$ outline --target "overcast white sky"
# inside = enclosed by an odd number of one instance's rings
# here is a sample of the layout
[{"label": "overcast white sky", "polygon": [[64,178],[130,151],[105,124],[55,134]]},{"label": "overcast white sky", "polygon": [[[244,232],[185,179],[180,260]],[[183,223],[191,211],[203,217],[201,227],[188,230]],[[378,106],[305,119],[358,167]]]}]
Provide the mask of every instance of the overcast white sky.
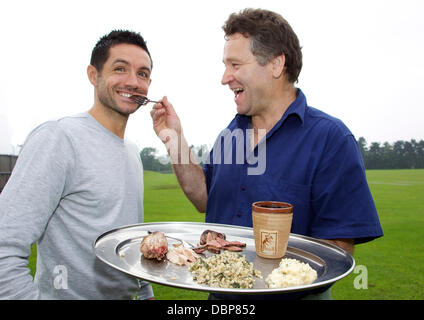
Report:
[{"label": "overcast white sky", "polygon": [[[357,138],[363,135],[369,143],[424,138],[424,0],[357,0],[353,1],[307,0],[279,1],[257,0],[207,1],[183,0],[177,1],[109,0],[93,1],[1,1],[0,10],[1,69],[0,74],[0,153],[13,153],[35,126],[47,120],[88,110],[93,104],[93,89],[85,74],[92,48],[100,37],[113,29],[128,29],[140,32],[147,42],[154,64],[149,97],[156,100],[166,94],[179,114],[189,143],[196,145],[205,144],[212,145],[217,135],[236,115],[232,92],[220,84],[224,69],[222,58],[224,41],[221,27],[230,13],[249,7],[269,9],[277,12],[287,19],[298,36],[303,50],[304,65],[297,85],[306,94],[309,104],[343,120]],[[152,131],[149,105],[139,110],[129,121],[126,137],[137,143],[139,147],[154,146],[163,154],[165,149]]]}]

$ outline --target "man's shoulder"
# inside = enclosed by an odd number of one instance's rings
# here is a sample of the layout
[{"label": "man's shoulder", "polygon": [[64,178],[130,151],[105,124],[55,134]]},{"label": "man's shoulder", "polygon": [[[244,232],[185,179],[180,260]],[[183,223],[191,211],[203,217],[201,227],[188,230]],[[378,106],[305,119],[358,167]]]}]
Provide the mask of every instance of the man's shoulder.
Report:
[{"label": "man's shoulder", "polygon": [[31,130],[27,137],[26,142],[29,140],[34,141],[38,141],[41,143],[45,143],[42,141],[50,141],[59,140],[65,137],[69,136],[73,133],[82,132],[79,130],[77,130],[83,120],[86,116],[83,114],[79,114],[77,115],[60,117],[48,120],[38,125],[38,126]]},{"label": "man's shoulder", "polygon": [[343,121],[336,117],[332,116],[325,112],[316,108],[308,106],[306,114],[307,116],[307,124],[312,127],[316,130],[320,130],[328,132],[332,132],[336,134],[344,135],[344,136],[348,135],[352,135],[352,134],[348,127],[344,123]]},{"label": "man's shoulder", "polygon": [[88,121],[89,117],[88,113],[80,113],[73,115],[65,116],[50,120],[50,122],[54,123],[59,127],[66,129],[65,128],[77,126],[81,125],[82,122]]},{"label": "man's shoulder", "polygon": [[35,133],[41,131],[61,131],[65,132],[78,126],[87,118],[87,114],[83,113],[79,114],[59,117],[50,119],[42,123],[33,129],[31,133]]}]

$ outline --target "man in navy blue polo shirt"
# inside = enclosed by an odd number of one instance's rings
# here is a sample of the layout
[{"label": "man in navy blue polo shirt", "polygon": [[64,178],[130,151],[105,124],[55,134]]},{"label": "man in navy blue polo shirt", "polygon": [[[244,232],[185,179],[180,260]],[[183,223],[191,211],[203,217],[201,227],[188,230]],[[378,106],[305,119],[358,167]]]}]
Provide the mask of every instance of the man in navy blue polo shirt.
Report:
[{"label": "man in navy blue polo shirt", "polygon": [[[302,65],[302,54],[298,39],[288,23],[278,14],[264,10],[246,9],[230,16],[223,27],[226,36],[223,61],[226,67],[221,84],[226,85],[234,92],[237,114],[226,129],[220,134],[206,164],[201,168],[192,154],[184,137],[178,116],[166,97],[151,112],[155,131],[167,146],[176,176],[186,195],[200,212],[206,212],[206,222],[230,224],[240,226],[252,226],[252,203],[261,200],[272,200],[288,202],[294,205],[294,212],[291,232],[327,240],[353,254],[354,245],[372,240],[383,235],[374,203],[366,179],[364,165],[354,136],[341,121],[307,105],[306,97],[301,90],[295,87]],[[269,298],[304,298],[313,291],[289,295],[265,296]],[[214,295],[219,298],[235,298],[227,295]]]}]

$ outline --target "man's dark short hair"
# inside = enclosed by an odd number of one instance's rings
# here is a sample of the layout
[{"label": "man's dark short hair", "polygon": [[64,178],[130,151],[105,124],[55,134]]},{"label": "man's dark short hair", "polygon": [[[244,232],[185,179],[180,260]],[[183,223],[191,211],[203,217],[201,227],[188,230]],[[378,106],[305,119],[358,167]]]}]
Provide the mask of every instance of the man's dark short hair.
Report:
[{"label": "man's dark short hair", "polygon": [[109,56],[109,52],[110,48],[116,45],[121,44],[132,44],[138,46],[147,52],[151,62],[151,66],[153,69],[153,63],[148,49],[145,41],[142,36],[138,33],[132,31],[124,30],[112,30],[109,34],[105,35],[99,39],[92,51],[91,59],[90,64],[94,66],[98,72],[101,72],[104,64]]},{"label": "man's dark short hair", "polygon": [[227,37],[236,33],[240,33],[251,40],[251,48],[252,54],[256,57],[259,64],[263,66],[269,62],[274,57],[284,54],[286,61],[285,66],[287,79],[292,83],[297,82],[302,66],[302,53],[298,38],[286,20],[280,15],[271,11],[260,9],[253,9],[249,8],[236,13],[231,14],[228,19],[222,27]]}]

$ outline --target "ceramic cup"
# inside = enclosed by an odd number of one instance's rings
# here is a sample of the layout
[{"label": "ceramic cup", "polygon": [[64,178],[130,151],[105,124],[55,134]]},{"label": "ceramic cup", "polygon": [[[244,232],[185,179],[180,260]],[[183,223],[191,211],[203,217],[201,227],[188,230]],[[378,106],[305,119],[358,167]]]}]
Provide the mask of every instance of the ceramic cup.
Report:
[{"label": "ceramic cup", "polygon": [[293,206],[289,203],[274,201],[260,201],[252,204],[252,214],[255,245],[257,255],[264,258],[274,258],[272,259],[282,258],[286,252],[291,228],[293,213]]}]

